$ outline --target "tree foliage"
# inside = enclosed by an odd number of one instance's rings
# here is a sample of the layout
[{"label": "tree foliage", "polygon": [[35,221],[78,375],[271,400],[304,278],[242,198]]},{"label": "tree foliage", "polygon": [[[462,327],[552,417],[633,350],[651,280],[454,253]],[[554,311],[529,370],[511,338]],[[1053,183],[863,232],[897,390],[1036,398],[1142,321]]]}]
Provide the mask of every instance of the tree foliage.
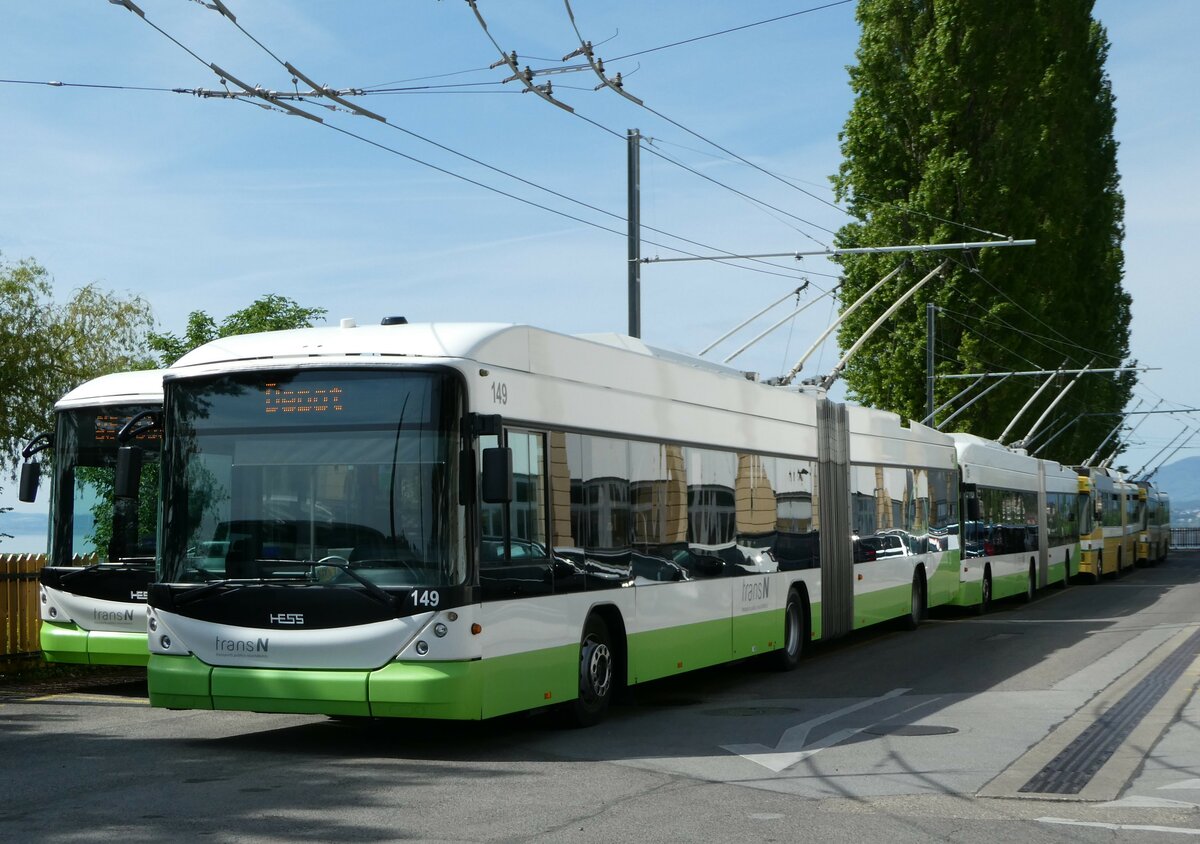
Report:
[{"label": "tree foliage", "polygon": [[149,339],[150,348],[159,353],[162,366],[168,366],[189,351],[218,338],[241,334],[310,327],[327,313],[325,308],[303,307],[290,298],[275,294],[267,294],[257,299],[247,306],[225,317],[219,325],[209,314],[199,310],[190,313],[186,329],[182,336],[169,333],[151,333]]},{"label": "tree foliage", "polygon": [[0,395],[5,396],[4,412],[0,414],[0,470],[12,476],[20,462],[20,450],[34,433],[50,429],[53,404],[67,391],[82,382],[110,372],[143,368],[154,364],[145,337],[153,325],[150,307],[140,296],[124,296],[90,284],[74,291],[64,304],[54,302],[51,277],[45,268],[30,259],[12,263],[0,259]]},{"label": "tree foliage", "polygon": [[[844,159],[834,185],[858,220],[839,231],[839,246],[958,242],[993,239],[992,231],[1038,240],[1037,247],[982,250],[970,255],[955,254],[947,275],[924,288],[852,359],[845,373],[850,393],[860,401],[919,419],[925,416],[926,302],[940,305],[936,345],[938,374],[1080,367],[1095,359],[1094,367],[1120,367],[1129,352],[1130,298],[1123,288],[1123,203],[1116,166],[1115,102],[1104,67],[1108,49],[1106,32],[1091,16],[1092,0],[1014,0],[1002,9],[972,0],[860,0],[857,15],[863,30],[850,82],[857,97],[841,136]],[[1067,463],[1084,459],[1113,425],[1116,417],[1080,416],[1082,411],[1119,411],[1129,398],[1134,378],[1087,375],[1056,410],[1079,418],[1045,453]],[[1038,386],[1029,378],[1011,378],[971,407],[952,427],[996,438]],[[844,348],[853,343],[887,306],[943,259],[933,254],[915,256],[900,275],[846,321],[838,336]],[[896,265],[895,257],[849,256],[842,259],[845,272],[843,302],[852,302]],[[1057,392],[1049,389],[1008,438],[1021,437]],[[937,402],[949,400],[965,383],[951,380],[938,382]]]}]

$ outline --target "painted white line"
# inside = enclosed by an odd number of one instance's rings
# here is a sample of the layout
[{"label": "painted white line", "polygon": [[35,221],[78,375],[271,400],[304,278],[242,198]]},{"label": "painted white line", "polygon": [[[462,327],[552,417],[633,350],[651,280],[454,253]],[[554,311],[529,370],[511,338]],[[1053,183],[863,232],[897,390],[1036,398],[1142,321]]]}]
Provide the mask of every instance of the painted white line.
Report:
[{"label": "painted white line", "polygon": [[1200,807],[1200,805],[1192,802],[1181,801],[1162,798],[1132,795],[1120,799],[1096,804],[1098,807],[1107,808],[1185,808],[1190,809]]},{"label": "painted white line", "polygon": [[1099,828],[1116,831],[1124,830],[1172,833],[1187,835],[1200,836],[1200,829],[1171,827],[1167,826],[1127,824],[1118,824],[1099,822],[1090,822],[1059,818],[1047,817],[1036,818],[1037,822],[1052,824]]},{"label": "painted white line", "polygon": [[936,698],[918,703],[873,722],[857,727],[843,729],[828,735],[810,745],[806,744],[808,736],[812,729],[856,711],[872,706],[880,702],[903,695],[912,689],[894,689],[882,696],[862,701],[791,727],[784,732],[774,749],[760,744],[722,745],[721,748],[777,773],[781,772],[827,748],[832,747],[869,728],[940,699]]},{"label": "painted white line", "polygon": [[1200,790],[1200,779],[1194,778],[1180,781],[1159,787],[1158,790],[1185,789],[1193,789]]}]

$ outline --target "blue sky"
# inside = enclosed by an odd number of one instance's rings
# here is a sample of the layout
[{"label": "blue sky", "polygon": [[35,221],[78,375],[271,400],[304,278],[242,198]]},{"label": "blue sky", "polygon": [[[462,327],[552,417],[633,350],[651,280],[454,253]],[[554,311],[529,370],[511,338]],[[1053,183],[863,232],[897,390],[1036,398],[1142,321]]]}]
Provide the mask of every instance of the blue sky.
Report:
[{"label": "blue sky", "polygon": [[[416,320],[522,321],[568,332],[623,331],[626,326],[626,239],[486,191],[315,123],[240,103],[169,93],[0,84],[0,252],[8,261],[33,256],[51,271],[61,296],[89,281],[146,297],[163,329],[179,332],[193,308],[223,316],[265,293],[278,293],[366,323],[394,313]],[[365,96],[356,100],[403,128],[621,217],[625,214],[625,142],[617,136],[638,127],[662,154],[784,210],[768,212],[646,151],[642,156],[642,223],[740,254],[821,248],[846,215],[753,170],[597,84],[590,72],[551,76],[557,97],[577,108],[572,116],[509,84]],[[618,61],[620,56],[819,5],[815,2],[662,3],[580,0],[573,4],[579,27],[632,92],[661,113],[824,198],[840,157],[837,136],[852,102],[846,74],[859,37],[851,3]],[[1195,34],[1200,27],[1200,2],[1103,0],[1094,7],[1112,42],[1109,70],[1117,97],[1121,173],[1127,203],[1126,286],[1134,298],[1133,355],[1162,371],[1146,373],[1141,397],[1200,407],[1200,377],[1192,366],[1196,277],[1188,246],[1200,219]],[[275,54],[330,87],[392,87],[499,82],[498,53],[462,0],[336,3],[331,0],[230,0],[237,22]],[[101,0],[60,0],[50,3],[6,4],[0,16],[0,79],[218,89],[215,74],[129,11]],[[706,263],[647,265],[643,270],[643,336],[653,344],[693,352],[799,284],[798,266],[813,284],[803,302],[832,285],[836,269],[822,259],[779,262],[782,276]],[[280,90],[292,87],[288,73],[222,15],[190,0],[143,0],[146,18],[203,58],[250,84]],[[536,68],[550,66],[579,44],[562,3],[552,0],[481,0],[480,7],[497,42]],[[448,170],[621,231],[625,224],[497,175],[373,120],[309,107],[335,126]],[[734,362],[768,376],[787,369],[832,317],[826,298]],[[1181,422],[1156,416],[1138,429],[1128,463],[1141,465],[1177,434]],[[831,344],[804,374],[827,371],[838,355]],[[714,351],[718,360],[740,346],[737,337]],[[788,313],[782,306],[755,325],[762,328]],[[647,245],[643,254],[673,254]]]}]

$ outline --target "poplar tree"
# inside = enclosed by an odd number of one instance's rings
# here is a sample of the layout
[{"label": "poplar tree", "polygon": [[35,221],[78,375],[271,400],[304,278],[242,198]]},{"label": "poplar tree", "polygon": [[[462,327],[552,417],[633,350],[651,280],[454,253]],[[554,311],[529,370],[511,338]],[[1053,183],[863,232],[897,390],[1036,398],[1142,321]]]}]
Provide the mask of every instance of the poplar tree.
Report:
[{"label": "poplar tree", "polygon": [[[861,0],[856,13],[863,33],[849,77],[856,99],[840,136],[844,160],[833,184],[857,220],[838,232],[841,247],[994,240],[997,234],[1038,241],[1037,246],[954,253],[946,276],[932,281],[886,323],[848,365],[845,375],[851,398],[919,420],[926,415],[926,302],[940,306],[936,346],[937,374],[1043,369],[1122,366],[1129,352],[1130,298],[1123,288],[1123,204],[1116,164],[1115,103],[1105,65],[1109,45],[1104,28],[1091,17],[1092,0],[1012,0],[1001,5],[967,0]],[[1079,418],[1041,454],[1069,463],[1085,458],[1116,422],[1116,417],[1080,415],[1119,411],[1129,399],[1134,377],[1085,375],[1045,424]],[[996,438],[1042,380],[1014,376],[971,407],[949,427]],[[885,308],[947,255],[913,254],[901,274],[846,321],[838,337],[844,349],[854,342]],[[844,256],[844,303],[849,304],[896,265],[898,256]],[[1021,420],[1007,439],[1022,437],[1056,393],[1052,388]],[[962,380],[937,382],[937,402],[946,401],[966,385]]]}]

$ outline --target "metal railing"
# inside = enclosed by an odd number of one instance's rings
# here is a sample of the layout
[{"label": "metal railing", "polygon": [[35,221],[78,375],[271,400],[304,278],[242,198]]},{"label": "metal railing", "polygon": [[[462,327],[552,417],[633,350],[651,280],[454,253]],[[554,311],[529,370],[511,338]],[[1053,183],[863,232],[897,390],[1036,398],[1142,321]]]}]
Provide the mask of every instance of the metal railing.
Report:
[{"label": "metal railing", "polygon": [[1200,548],[1200,527],[1176,528],[1174,527],[1170,529],[1170,546],[1174,549],[1195,549]]}]

